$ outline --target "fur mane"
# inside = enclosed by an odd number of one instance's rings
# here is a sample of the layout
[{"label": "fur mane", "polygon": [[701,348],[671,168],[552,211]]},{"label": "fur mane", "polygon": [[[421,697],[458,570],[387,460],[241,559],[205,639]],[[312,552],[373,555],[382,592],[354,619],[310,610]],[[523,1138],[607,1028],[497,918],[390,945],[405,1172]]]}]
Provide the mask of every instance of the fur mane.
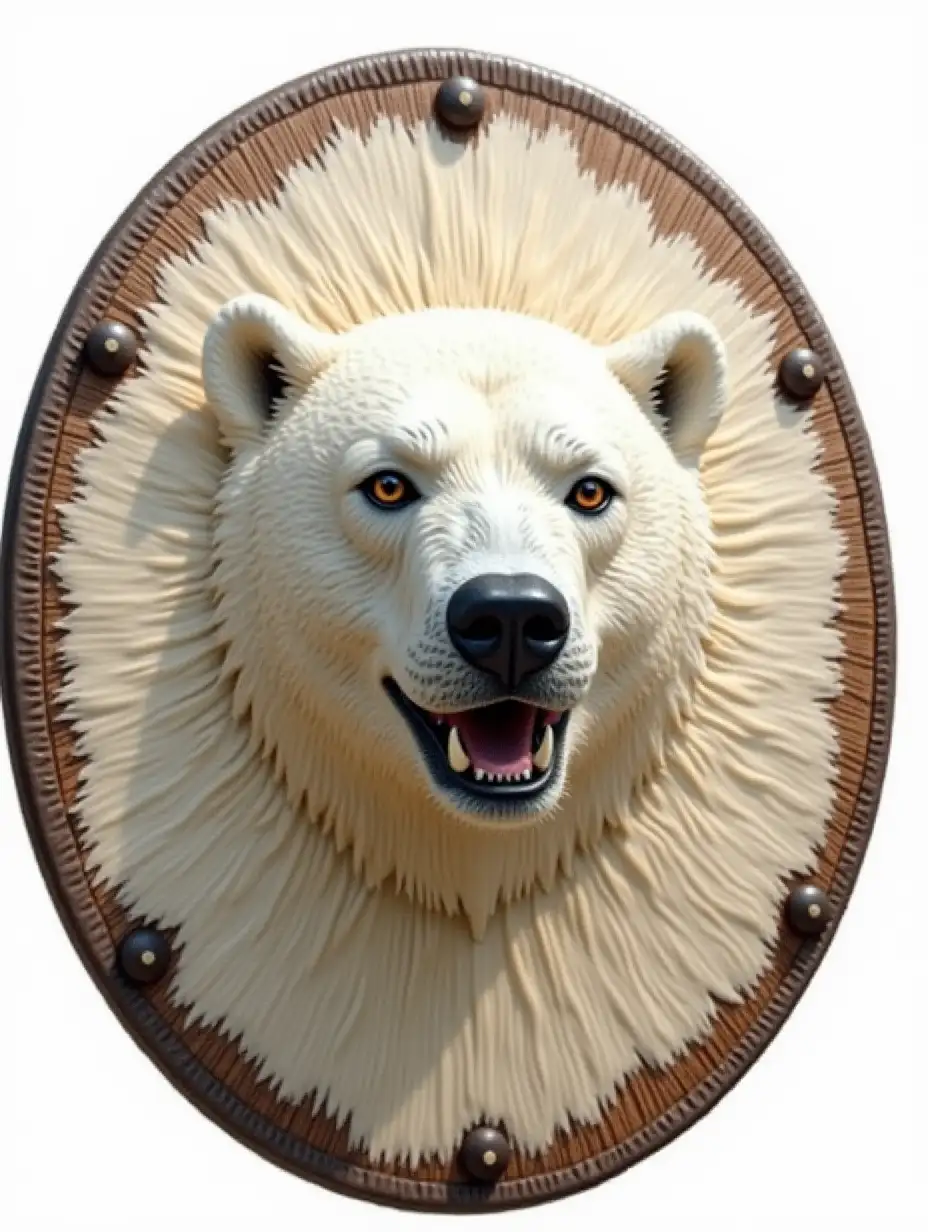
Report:
[{"label": "fur mane", "polygon": [[[92,863],[128,909],[178,928],[182,951],[172,995],[196,1018],[235,1037],[286,1099],[313,1095],[375,1157],[451,1156],[466,1126],[483,1116],[503,1119],[523,1150],[542,1149],[569,1117],[592,1122],[637,1065],[666,1065],[709,1028],[716,1002],[742,997],[763,973],[776,932],[784,877],[810,867],[831,809],[836,738],[823,703],[839,688],[836,581],[845,558],[831,494],[816,466],[820,445],[803,420],[778,408],[768,372],[773,322],[752,312],[734,285],[714,278],[690,237],[656,238],[649,206],[631,187],[603,187],[580,169],[568,136],[499,118],[473,147],[446,141],[431,124],[377,123],[367,138],[340,127],[317,162],[292,169],[273,202],[227,204],[204,219],[205,239],[161,270],[158,303],[147,312],[144,372],[121,388],[95,423],[100,441],[82,454],[57,569],[74,609],[65,619],[63,700],[84,760],[78,809]],[[646,326],[663,312],[688,307],[710,318],[727,343],[732,398],[699,472],[715,538],[714,610],[700,675],[671,722],[643,706],[625,727],[587,745],[572,767],[568,822],[501,834],[412,815],[397,784],[371,783],[334,760],[308,783],[299,776],[300,742],[312,738],[312,724],[277,740],[274,760],[262,756],[262,738],[234,708],[212,577],[218,493],[226,461],[212,417],[204,413],[199,354],[208,320],[223,302],[247,290],[271,295],[321,329],[339,332],[376,317],[435,307],[493,307],[549,320],[602,345]]]}]

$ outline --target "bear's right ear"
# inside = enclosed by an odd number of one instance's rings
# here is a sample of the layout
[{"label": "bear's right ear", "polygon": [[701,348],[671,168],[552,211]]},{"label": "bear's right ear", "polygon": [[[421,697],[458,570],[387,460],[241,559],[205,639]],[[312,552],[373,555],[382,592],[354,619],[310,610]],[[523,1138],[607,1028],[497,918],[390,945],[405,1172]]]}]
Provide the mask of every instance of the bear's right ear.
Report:
[{"label": "bear's right ear", "polygon": [[338,337],[318,332],[272,298],[251,293],[229,301],[217,312],[206,332],[202,354],[202,374],[206,398],[215,411],[224,440],[233,449],[258,438],[267,422],[273,417],[287,388],[309,384],[337,356]]}]

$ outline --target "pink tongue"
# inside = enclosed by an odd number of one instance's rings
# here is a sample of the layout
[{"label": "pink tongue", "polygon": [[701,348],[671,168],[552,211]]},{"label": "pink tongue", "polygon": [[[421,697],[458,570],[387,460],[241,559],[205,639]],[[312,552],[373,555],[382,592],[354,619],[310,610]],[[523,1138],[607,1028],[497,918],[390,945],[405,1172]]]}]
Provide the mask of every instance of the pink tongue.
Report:
[{"label": "pink tongue", "polygon": [[445,716],[450,724],[457,726],[461,740],[474,768],[493,774],[515,775],[531,769],[532,737],[536,714],[534,707],[518,702],[503,702],[487,707]]}]

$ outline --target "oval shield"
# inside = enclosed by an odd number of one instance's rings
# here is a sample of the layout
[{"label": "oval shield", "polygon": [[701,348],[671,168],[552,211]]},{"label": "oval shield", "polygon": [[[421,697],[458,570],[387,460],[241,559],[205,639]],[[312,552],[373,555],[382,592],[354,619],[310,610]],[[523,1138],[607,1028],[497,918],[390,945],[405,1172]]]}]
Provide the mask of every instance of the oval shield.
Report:
[{"label": "oval shield", "polygon": [[490,55],[430,52],[374,56],[311,75],[251,104],[196,141],[146,187],[95,254],[52,339],[21,434],[4,528],[4,702],[22,806],[53,899],[91,975],[127,1029],[189,1099],[254,1150],[302,1176],[365,1198],[428,1209],[495,1210],[561,1196],[618,1173],[687,1128],[739,1078],[780,1027],[821,960],[850,893],[873,821],[888,747],[893,675],[893,602],[885,521],[865,431],[835,345],[794,272],[747,208],[688,152],[626,107],[558,75]]}]

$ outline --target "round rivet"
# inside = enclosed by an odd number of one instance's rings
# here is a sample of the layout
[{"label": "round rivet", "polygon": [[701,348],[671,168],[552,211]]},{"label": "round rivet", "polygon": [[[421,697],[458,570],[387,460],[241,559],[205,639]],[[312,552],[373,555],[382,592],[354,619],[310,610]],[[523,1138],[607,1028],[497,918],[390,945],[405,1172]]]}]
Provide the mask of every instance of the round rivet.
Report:
[{"label": "round rivet", "polygon": [[171,956],[170,943],[163,933],[153,928],[139,928],[130,932],[123,938],[118,951],[118,962],[123,973],[133,982],[147,984],[153,983],[162,977],[168,969]]},{"label": "round rivet", "polygon": [[787,353],[781,362],[778,375],[779,384],[783,392],[793,399],[799,401],[807,401],[813,397],[821,387],[825,378],[824,365],[820,357],[813,351],[806,348],[798,348]]},{"label": "round rivet", "polygon": [[511,1159],[511,1148],[504,1135],[497,1129],[487,1126],[481,1126],[472,1130],[465,1136],[459,1154],[459,1162],[463,1170],[474,1180],[485,1183],[495,1183],[504,1173]]},{"label": "round rivet", "polygon": [[474,79],[464,76],[457,76],[444,81],[437,92],[435,106],[438,117],[448,126],[457,129],[466,129],[474,127],[481,121],[485,107],[485,91]]},{"label": "round rivet", "polygon": [[138,341],[133,331],[127,326],[119,322],[107,320],[100,322],[90,331],[85,342],[84,351],[87,361],[98,374],[105,376],[118,376],[125,372],[136,357],[138,349]]},{"label": "round rivet", "polygon": [[812,884],[804,884],[792,889],[787,904],[787,918],[792,929],[798,933],[809,936],[818,936],[823,932],[833,917],[833,910],[830,902],[824,891]]}]

